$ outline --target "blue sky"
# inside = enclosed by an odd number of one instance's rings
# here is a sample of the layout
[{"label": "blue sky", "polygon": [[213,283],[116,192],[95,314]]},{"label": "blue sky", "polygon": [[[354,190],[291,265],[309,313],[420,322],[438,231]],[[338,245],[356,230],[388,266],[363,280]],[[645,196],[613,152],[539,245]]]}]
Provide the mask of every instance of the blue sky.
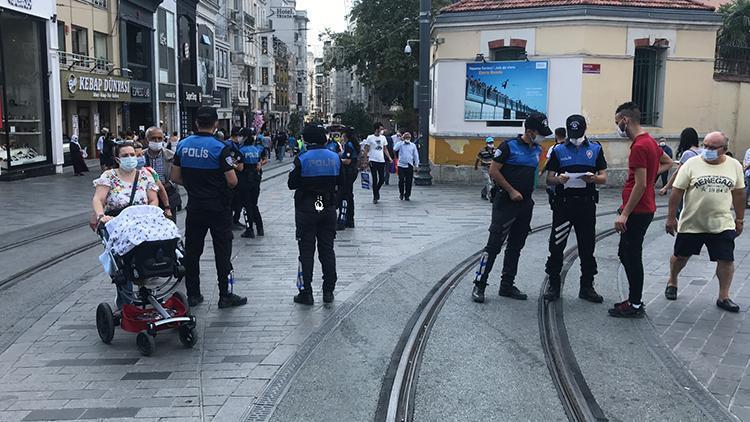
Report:
[{"label": "blue sky", "polygon": [[[548,70],[547,62],[507,62],[467,63],[467,75],[480,80],[490,85],[494,85],[499,91],[512,99],[521,99],[523,103],[543,112],[547,112]],[[507,88],[500,86],[507,80]]]}]

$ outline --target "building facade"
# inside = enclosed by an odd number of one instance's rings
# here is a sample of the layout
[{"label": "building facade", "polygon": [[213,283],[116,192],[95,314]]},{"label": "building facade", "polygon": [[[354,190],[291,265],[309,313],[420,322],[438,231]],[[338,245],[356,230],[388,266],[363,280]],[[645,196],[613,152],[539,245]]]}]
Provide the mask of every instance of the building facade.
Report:
[{"label": "building facade", "polygon": [[[433,102],[431,113],[431,159],[438,165],[437,179],[457,180],[464,176],[456,174],[471,166],[484,137],[509,138],[520,133],[524,114],[529,107],[546,112],[552,127],[564,126],[566,116],[582,113],[588,120],[588,134],[602,142],[613,172],[612,183],[618,183],[625,172],[629,144],[616,136],[613,118],[616,106],[631,99],[642,106],[644,127],[653,135],[675,140],[684,127],[694,127],[701,133],[723,129],[730,137],[747,136],[738,113],[748,112],[748,90],[715,81],[713,77],[716,36],[721,20],[711,7],[692,0],[660,0],[647,7],[628,7],[615,0],[579,1],[557,1],[553,7],[541,0],[521,2],[485,2],[481,11],[465,0],[447,7],[437,16],[433,30],[432,68]],[[513,71],[520,66],[532,66],[546,74],[545,79],[533,82]],[[484,80],[499,82],[493,85]],[[525,95],[518,94],[524,88]]]},{"label": "building facade", "polygon": [[156,35],[154,45],[154,50],[156,54],[155,96],[158,100],[157,117],[160,126],[165,133],[181,132],[178,96],[179,73],[177,17],[177,0],[164,0],[158,9],[154,17],[154,23],[156,30]]},{"label": "building facade", "polygon": [[182,137],[195,130],[195,113],[202,104],[203,89],[198,85],[198,66],[197,9],[198,0],[181,0],[177,2],[178,62],[178,85],[180,120],[180,132]]},{"label": "building facade", "polygon": [[63,134],[61,125],[60,92],[60,67],[58,55],[58,27],[54,2],[4,2],[0,9],[0,109],[0,179],[11,179],[63,171]]}]

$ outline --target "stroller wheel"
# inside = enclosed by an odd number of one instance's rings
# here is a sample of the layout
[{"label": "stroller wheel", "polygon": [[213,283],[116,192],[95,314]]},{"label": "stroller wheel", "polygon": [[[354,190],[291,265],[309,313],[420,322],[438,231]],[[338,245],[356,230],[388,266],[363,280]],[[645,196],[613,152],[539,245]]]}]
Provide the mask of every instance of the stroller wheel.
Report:
[{"label": "stroller wheel", "polygon": [[194,327],[187,325],[181,325],[179,329],[179,338],[181,343],[187,348],[192,348],[196,344],[197,340],[197,334]]},{"label": "stroller wheel", "polygon": [[178,291],[174,293],[174,296],[184,305],[186,312],[186,314],[190,312],[190,306],[186,296],[181,292]]},{"label": "stroller wheel", "polygon": [[137,347],[143,356],[151,356],[155,351],[156,347],[155,338],[147,333],[147,331],[143,331],[139,332],[136,338]]},{"label": "stroller wheel", "polygon": [[115,325],[113,313],[111,307],[106,303],[102,303],[97,307],[96,316],[96,324],[98,333],[103,343],[110,344],[113,338],[115,329]]}]

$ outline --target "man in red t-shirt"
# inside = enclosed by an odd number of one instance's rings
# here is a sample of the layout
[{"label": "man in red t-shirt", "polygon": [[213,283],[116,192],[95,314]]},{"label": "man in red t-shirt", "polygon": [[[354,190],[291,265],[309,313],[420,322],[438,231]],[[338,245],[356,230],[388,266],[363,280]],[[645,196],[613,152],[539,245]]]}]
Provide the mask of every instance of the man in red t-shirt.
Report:
[{"label": "man in red t-shirt", "polygon": [[615,121],[619,135],[632,141],[628,162],[628,176],[622,192],[623,203],[615,223],[615,230],[621,234],[618,253],[629,283],[629,296],[627,300],[616,304],[608,313],[614,317],[630,318],[643,317],[644,308],[641,300],[644,280],[644,273],[642,259],[642,250],[644,238],[656,210],[654,185],[659,174],[669,170],[674,163],[661,149],[655,140],[640,125],[641,112],[636,104],[629,102],[617,107]]}]

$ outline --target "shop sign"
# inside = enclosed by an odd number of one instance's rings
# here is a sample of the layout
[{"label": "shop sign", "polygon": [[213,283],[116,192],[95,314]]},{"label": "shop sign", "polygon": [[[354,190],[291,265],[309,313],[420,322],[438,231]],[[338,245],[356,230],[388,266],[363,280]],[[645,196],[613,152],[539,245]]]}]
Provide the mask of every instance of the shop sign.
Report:
[{"label": "shop sign", "polygon": [[13,6],[28,10],[29,10],[33,9],[32,0],[7,0],[9,5]]},{"label": "shop sign", "polygon": [[177,94],[175,85],[169,84],[159,84],[159,102],[166,102],[177,103]]},{"label": "shop sign", "polygon": [[151,98],[151,84],[147,82],[137,81],[131,81],[131,96],[133,102],[150,102]]},{"label": "shop sign", "polygon": [[601,72],[601,64],[595,64],[585,63],[584,62],[582,72],[583,70],[583,74],[600,74]]},{"label": "shop sign", "polygon": [[181,85],[181,99],[184,106],[189,107],[198,107],[202,105],[203,97],[201,88],[197,86],[193,85]]},{"label": "shop sign", "polygon": [[17,11],[21,13],[32,15],[47,20],[55,14],[56,8],[55,2],[51,1],[35,0],[0,0],[0,8],[6,8]]},{"label": "shop sign", "polygon": [[127,79],[113,76],[100,76],[87,73],[68,71],[61,71],[61,80],[63,95],[63,99],[76,100],[101,101],[131,101],[131,81]]}]

